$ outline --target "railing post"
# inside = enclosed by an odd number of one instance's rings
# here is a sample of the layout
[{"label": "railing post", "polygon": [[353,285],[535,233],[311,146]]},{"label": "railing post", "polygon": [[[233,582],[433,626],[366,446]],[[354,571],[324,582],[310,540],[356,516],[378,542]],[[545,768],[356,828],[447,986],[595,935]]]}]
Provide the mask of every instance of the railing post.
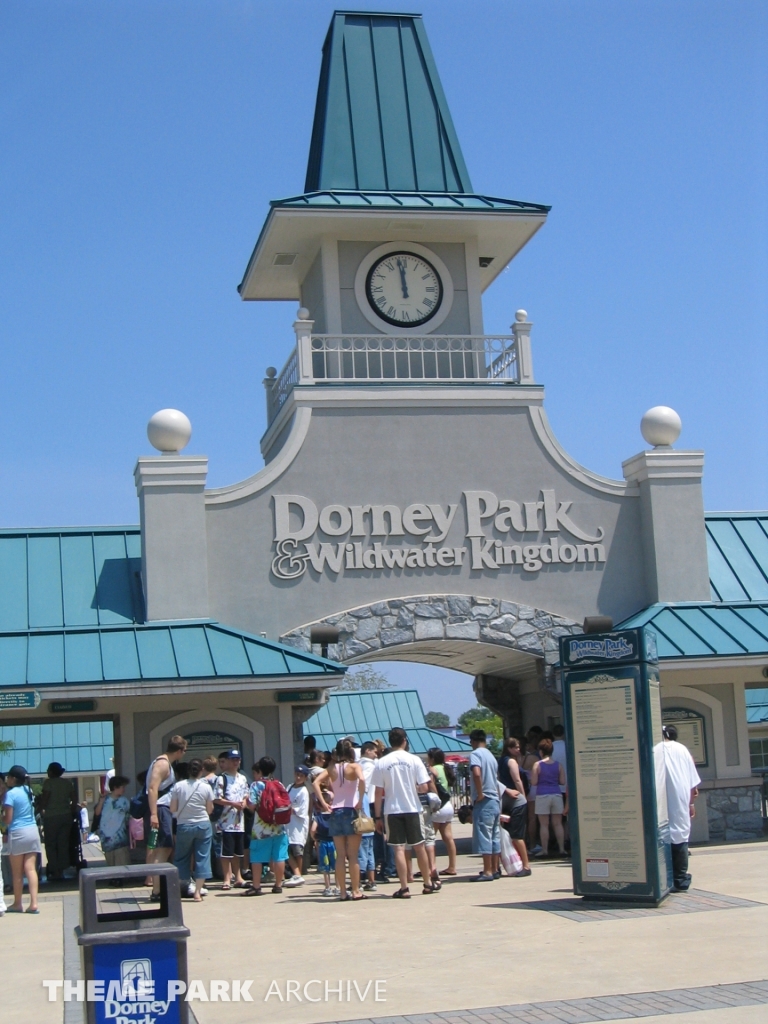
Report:
[{"label": "railing post", "polygon": [[269,425],[274,417],[274,388],[276,381],[276,376],[277,372],[276,368],[269,366],[266,371],[266,375],[262,382],[265,389],[267,408],[267,422]]},{"label": "railing post", "polygon": [[527,320],[527,311],[520,309],[515,314],[515,321],[512,326],[516,344],[518,379],[520,383],[534,383],[530,337],[532,323]]},{"label": "railing post", "polygon": [[302,307],[297,310],[297,318],[293,325],[296,337],[298,364],[298,379],[300,384],[309,384],[314,383],[314,378],[312,362],[311,337],[314,325],[314,321],[310,319],[310,313],[306,308]]}]

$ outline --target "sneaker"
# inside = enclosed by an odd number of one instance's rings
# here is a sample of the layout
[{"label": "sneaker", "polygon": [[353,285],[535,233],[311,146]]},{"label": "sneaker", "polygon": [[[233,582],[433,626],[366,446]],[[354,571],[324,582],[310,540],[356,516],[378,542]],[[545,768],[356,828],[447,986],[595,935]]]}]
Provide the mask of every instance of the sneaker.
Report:
[{"label": "sneaker", "polygon": [[541,853],[542,851],[542,847],[538,844],[532,848],[529,852],[529,854],[533,855],[537,855]]},{"label": "sneaker", "polygon": [[376,884],[371,882],[365,882],[362,887],[364,891],[369,892],[376,892],[377,888]]},{"label": "sneaker", "polygon": [[203,896],[208,895],[209,891],[205,886],[202,886],[200,890],[200,894]]},{"label": "sneaker", "polygon": [[196,889],[194,884],[190,884],[187,888],[186,893],[187,897],[194,897]]},{"label": "sneaker", "polygon": [[332,897],[338,895],[338,891],[333,886],[329,886],[323,889],[322,896],[325,897]]},{"label": "sneaker", "polygon": [[304,884],[304,878],[300,875],[295,876],[291,876],[283,883],[285,887],[295,887],[300,886]]}]

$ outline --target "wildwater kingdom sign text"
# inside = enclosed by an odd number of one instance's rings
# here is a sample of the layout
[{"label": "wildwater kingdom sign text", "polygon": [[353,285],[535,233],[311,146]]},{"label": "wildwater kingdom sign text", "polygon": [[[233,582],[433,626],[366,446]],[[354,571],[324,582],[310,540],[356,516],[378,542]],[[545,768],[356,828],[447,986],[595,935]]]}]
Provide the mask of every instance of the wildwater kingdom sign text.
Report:
[{"label": "wildwater kingdom sign text", "polygon": [[[606,562],[603,527],[590,534],[572,519],[572,501],[558,501],[554,490],[542,489],[534,502],[500,498],[488,490],[465,490],[460,502],[447,504],[416,502],[403,507],[396,504],[330,504],[321,508],[307,496],[296,494],[273,494],[275,555],[271,566],[274,577],[287,580],[300,577],[308,570],[335,575],[364,571],[376,573],[392,570],[447,569],[466,566],[475,571],[496,572],[506,566],[520,566],[523,573],[536,574],[546,566]],[[464,520],[464,536],[457,537],[457,515],[461,506]]]}]

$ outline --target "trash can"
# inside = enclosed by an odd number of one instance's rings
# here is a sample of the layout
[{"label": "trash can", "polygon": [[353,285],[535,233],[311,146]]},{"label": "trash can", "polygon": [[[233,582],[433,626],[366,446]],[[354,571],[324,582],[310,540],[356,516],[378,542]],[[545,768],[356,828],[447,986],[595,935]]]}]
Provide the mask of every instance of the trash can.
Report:
[{"label": "trash can", "polygon": [[[80,871],[80,926],[75,930],[81,950],[86,1000],[86,1021],[93,1024],[188,1024],[188,1005],[184,998],[188,980],[186,941],[191,931],[183,924],[178,870],[171,864],[155,864],[86,869]],[[131,885],[142,886],[148,874],[160,877],[160,903],[148,903],[144,894],[137,897],[129,891]],[[103,887],[114,881],[122,882],[122,887]]]}]

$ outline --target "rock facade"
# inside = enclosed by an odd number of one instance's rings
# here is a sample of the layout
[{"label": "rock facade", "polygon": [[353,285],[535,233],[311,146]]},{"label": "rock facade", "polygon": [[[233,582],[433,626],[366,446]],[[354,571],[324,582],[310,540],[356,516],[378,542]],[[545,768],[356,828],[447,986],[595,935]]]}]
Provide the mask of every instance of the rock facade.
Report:
[{"label": "rock facade", "polygon": [[706,790],[706,797],[710,840],[728,840],[733,841],[757,838],[763,836],[763,824],[760,786],[735,786],[731,787]]},{"label": "rock facade", "polygon": [[498,645],[533,655],[541,659],[548,670],[559,660],[558,641],[561,636],[581,633],[581,626],[571,620],[531,607],[502,600],[461,595],[428,595],[383,601],[345,611],[297,628],[281,636],[281,642],[310,651],[310,628],[317,625],[336,626],[340,631],[340,643],[328,649],[329,655],[344,663],[364,660],[385,650],[424,640],[444,639],[472,641]]}]

